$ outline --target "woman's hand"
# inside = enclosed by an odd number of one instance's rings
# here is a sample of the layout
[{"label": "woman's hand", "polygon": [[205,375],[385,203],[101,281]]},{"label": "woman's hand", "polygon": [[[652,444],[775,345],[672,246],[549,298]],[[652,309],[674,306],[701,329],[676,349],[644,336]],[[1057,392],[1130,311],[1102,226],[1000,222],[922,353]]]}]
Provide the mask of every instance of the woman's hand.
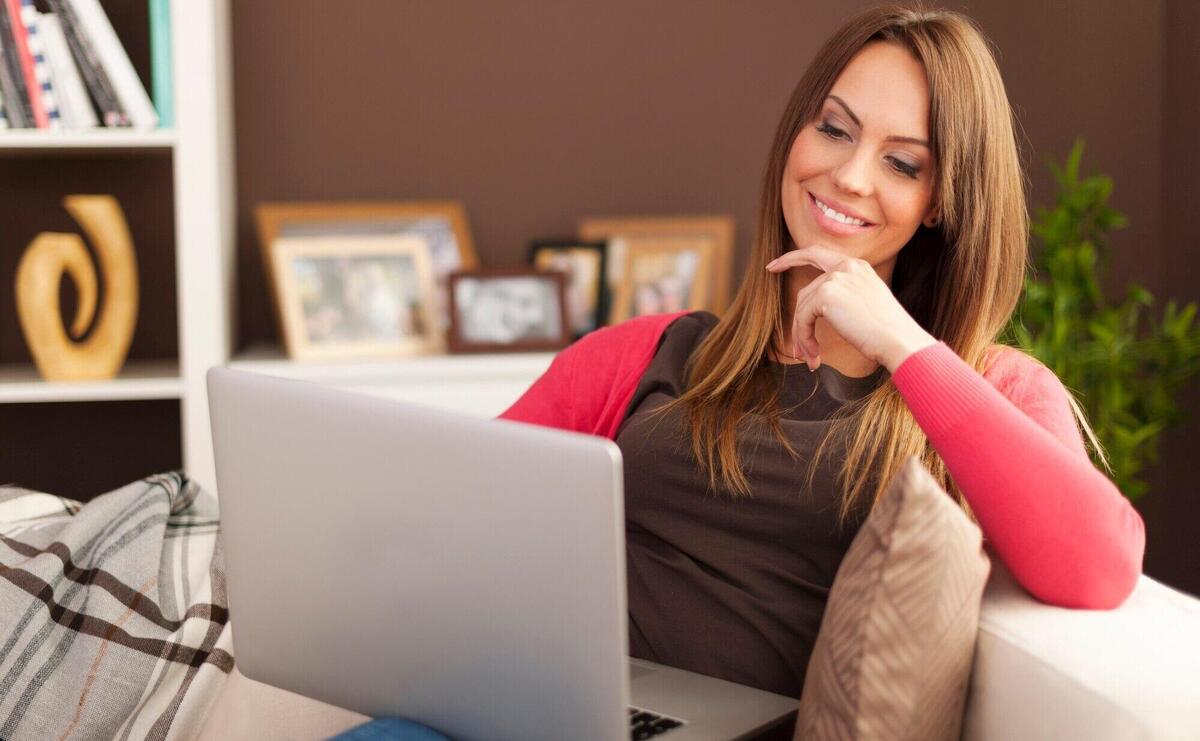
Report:
[{"label": "woman's hand", "polygon": [[862,354],[884,365],[892,372],[912,353],[938,341],[923,329],[903,308],[887,285],[868,262],[847,256],[827,247],[812,245],[789,251],[766,266],[770,272],[783,272],[794,267],[812,266],[824,272],[797,293],[792,325],[792,339],[798,357],[803,357],[812,370],[820,366],[820,348],[815,333],[817,317],[823,317],[836,332]]}]

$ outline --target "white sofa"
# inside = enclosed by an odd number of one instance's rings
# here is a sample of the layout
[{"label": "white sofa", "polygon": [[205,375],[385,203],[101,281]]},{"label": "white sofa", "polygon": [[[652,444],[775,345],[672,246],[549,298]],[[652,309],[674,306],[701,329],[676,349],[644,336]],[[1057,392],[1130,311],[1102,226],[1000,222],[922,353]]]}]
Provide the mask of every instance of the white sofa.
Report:
[{"label": "white sofa", "polygon": [[1038,603],[1025,593],[1003,568],[996,567],[985,593],[963,733],[965,741],[1086,739],[1090,741],[1130,741],[1170,739],[1200,740],[1200,601],[1142,575],[1134,592],[1120,608],[1110,611],[1086,611],[1057,608]]},{"label": "white sofa", "polygon": [[[1084,739],[1089,741],[1200,740],[1200,602],[1144,576],[1124,606],[1114,611],[1080,611],[1050,607],[1035,601],[1016,585],[1005,569],[996,567],[985,594],[963,734],[965,741],[1026,741]],[[201,734],[201,739],[322,739],[368,720],[363,716],[250,680],[235,672],[227,681]]]}]

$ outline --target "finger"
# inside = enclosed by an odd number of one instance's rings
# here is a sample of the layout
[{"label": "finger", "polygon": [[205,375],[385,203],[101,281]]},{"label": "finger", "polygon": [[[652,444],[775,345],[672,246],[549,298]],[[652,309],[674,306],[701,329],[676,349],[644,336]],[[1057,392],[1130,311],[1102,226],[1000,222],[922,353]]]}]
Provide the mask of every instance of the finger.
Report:
[{"label": "finger", "polygon": [[794,343],[798,346],[812,369],[816,367],[814,363],[819,363],[820,347],[815,336],[815,326],[820,307],[818,302],[809,297],[809,299],[798,305],[793,319],[792,334]]},{"label": "finger", "polygon": [[826,298],[832,273],[824,273],[799,292],[793,316],[792,329],[792,339],[794,344],[798,346],[805,357],[816,361],[816,365],[810,364],[812,368],[819,366],[820,346],[815,334],[816,319],[823,314],[823,308]]},{"label": "finger", "polygon": [[850,258],[845,255],[830,248],[815,244],[805,247],[787,251],[781,256],[767,264],[767,269],[772,272],[780,272],[803,265],[812,265],[827,273],[843,268]]},{"label": "finger", "polygon": [[810,342],[802,342],[800,336],[803,330],[795,324],[795,319],[801,315],[801,307],[827,282],[834,278],[837,272],[822,272],[798,291],[794,301],[793,322],[791,336],[793,348],[796,357],[801,357],[807,360],[819,356],[820,346],[815,337],[815,325],[812,329],[813,334]]}]

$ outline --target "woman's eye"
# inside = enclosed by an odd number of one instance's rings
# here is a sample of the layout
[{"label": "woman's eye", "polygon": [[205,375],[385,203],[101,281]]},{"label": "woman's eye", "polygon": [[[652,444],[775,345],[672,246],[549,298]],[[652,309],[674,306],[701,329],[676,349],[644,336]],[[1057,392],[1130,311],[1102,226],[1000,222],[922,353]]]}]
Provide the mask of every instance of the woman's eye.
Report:
[{"label": "woman's eye", "polygon": [[817,130],[832,139],[841,139],[846,138],[846,133],[842,130],[833,126],[827,122],[823,122],[817,126]]},{"label": "woman's eye", "polygon": [[[911,178],[916,179],[920,170],[920,168],[893,157],[888,157],[889,160],[896,171],[905,176]],[[845,131],[832,125],[825,120],[816,126],[816,129],[828,137],[835,140],[848,140],[849,138]]]},{"label": "woman's eye", "polygon": [[916,178],[919,172],[919,168],[895,158],[889,158],[893,164],[893,167],[902,174],[910,178]]}]

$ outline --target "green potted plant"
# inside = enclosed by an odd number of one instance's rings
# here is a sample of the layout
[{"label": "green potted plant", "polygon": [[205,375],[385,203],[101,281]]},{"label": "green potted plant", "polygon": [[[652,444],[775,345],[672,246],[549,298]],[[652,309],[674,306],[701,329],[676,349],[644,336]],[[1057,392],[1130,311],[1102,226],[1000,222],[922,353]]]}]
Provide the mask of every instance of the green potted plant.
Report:
[{"label": "green potted plant", "polygon": [[1092,451],[1094,461],[1107,469],[1119,489],[1131,500],[1139,499],[1149,487],[1142,477],[1145,468],[1157,461],[1157,441],[1162,430],[1180,419],[1174,398],[1181,386],[1200,369],[1200,325],[1195,324],[1196,302],[1180,308],[1171,299],[1160,316],[1156,316],[1154,296],[1142,286],[1130,283],[1122,300],[1113,302],[1103,294],[1102,283],[1109,257],[1108,233],[1127,225],[1126,217],[1107,204],[1114,185],[1111,178],[1099,174],[1081,178],[1078,171],[1085,144],[1077,139],[1063,167],[1049,163],[1058,185],[1054,208],[1038,208],[1031,225],[1035,269],[1026,279],[1022,298],[1003,340],[1026,350],[1047,365],[1076,396],[1095,432],[1099,448]]}]

